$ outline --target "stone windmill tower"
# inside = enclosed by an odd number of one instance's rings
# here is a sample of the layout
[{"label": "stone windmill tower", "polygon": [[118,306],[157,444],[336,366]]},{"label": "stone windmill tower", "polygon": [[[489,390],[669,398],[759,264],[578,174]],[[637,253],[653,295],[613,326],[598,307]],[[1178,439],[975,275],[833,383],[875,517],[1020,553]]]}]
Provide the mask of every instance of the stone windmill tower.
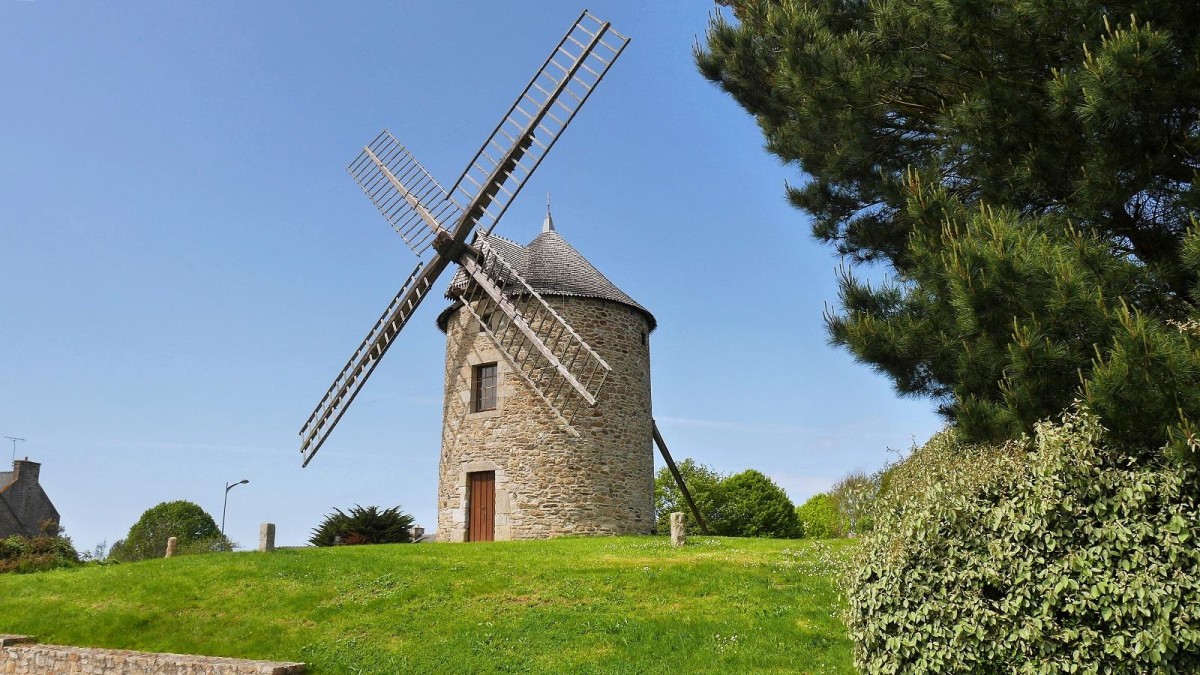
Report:
[{"label": "stone windmill tower", "polygon": [[548,211],[541,233],[525,247],[494,235],[486,240],[611,368],[596,406],[578,411],[568,425],[523,379],[517,366],[489,333],[503,330],[504,317],[472,307],[467,278],[460,272],[445,295],[454,301],[437,319],[447,337],[443,434],[438,491],[438,540],[443,541],[476,541],[538,538],[566,534],[615,534],[648,533],[654,530],[652,417],[648,334],[657,326],[652,314],[609,281],[558,233]]}]

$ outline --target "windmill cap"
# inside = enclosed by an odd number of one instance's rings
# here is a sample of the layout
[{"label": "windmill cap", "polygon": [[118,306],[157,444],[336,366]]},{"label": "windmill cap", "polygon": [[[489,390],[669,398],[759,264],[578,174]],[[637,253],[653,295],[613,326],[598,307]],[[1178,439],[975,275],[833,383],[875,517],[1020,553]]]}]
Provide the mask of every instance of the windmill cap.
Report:
[{"label": "windmill cap", "polygon": [[[479,239],[485,242],[495,251],[538,293],[545,296],[562,296],[601,299],[625,305],[642,313],[647,320],[650,332],[656,328],[658,322],[650,312],[617,287],[564,239],[558,231],[544,224],[542,232],[525,247],[497,235],[481,235]],[[465,286],[467,278],[460,269],[455,275],[446,293],[446,298],[457,299],[457,290]],[[438,315],[437,324],[445,332],[450,315],[458,306],[457,302]]]}]

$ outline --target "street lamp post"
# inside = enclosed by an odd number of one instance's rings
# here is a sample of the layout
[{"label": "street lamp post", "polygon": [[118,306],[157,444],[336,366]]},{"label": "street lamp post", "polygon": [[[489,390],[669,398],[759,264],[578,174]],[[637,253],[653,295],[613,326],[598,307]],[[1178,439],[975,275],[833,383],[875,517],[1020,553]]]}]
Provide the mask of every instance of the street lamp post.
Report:
[{"label": "street lamp post", "polygon": [[222,513],[221,530],[222,537],[224,534],[225,519],[228,500],[228,493],[232,488],[242,484],[249,484],[249,479],[245,479],[232,483],[226,483],[225,489],[224,502]]}]

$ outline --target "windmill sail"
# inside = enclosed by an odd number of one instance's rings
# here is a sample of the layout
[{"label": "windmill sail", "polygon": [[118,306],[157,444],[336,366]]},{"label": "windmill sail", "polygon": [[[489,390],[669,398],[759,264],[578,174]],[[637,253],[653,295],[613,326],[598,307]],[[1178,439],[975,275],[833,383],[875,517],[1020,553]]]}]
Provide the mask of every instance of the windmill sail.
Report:
[{"label": "windmill sail", "polygon": [[420,263],[344,367],[301,429],[303,466],[307,465],[336,425],[395,338],[432,287],[433,282],[448,263],[439,256],[422,268]]},{"label": "windmill sail", "polygon": [[414,252],[420,257],[426,252],[438,234],[445,231],[445,226],[454,224],[461,218],[461,209],[438,183],[394,136],[384,129],[349,166],[348,170],[366,194]]},{"label": "windmill sail", "polygon": [[[484,240],[477,240],[479,257],[464,257],[462,263],[471,280],[460,286],[459,299],[506,357],[515,370],[569,428],[571,420],[580,405],[593,406],[611,368],[515,270]],[[503,318],[484,321],[486,315]]]},{"label": "windmill sail", "polygon": [[609,23],[601,20],[585,10],[556,47],[493,131],[450,191],[452,198],[464,206],[466,217],[461,228],[454,233],[459,241],[465,241],[467,232],[476,225],[485,234],[489,233],[535,169],[628,43],[629,39],[612,29]]}]

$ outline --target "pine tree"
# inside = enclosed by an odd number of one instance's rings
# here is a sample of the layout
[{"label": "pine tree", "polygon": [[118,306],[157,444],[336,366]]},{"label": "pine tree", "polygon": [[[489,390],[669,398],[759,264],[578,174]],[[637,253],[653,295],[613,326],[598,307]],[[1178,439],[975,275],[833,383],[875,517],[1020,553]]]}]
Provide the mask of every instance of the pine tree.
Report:
[{"label": "pine tree", "polygon": [[[1200,4],[1185,1],[1009,0],[730,0],[735,20],[714,16],[704,47],[695,54],[700,70],[757,118],[771,152],[802,171],[802,182],[786,189],[791,203],[811,215],[814,237],[834,247],[848,262],[840,277],[840,309],[826,316],[832,340],[892,380],[900,394],[932,398],[968,439],[998,439],[1029,432],[1038,420],[1055,417],[1077,398],[1099,415],[1116,440],[1143,450],[1168,443],[1181,456],[1196,458],[1193,420],[1200,420],[1200,346],[1196,334],[1200,239],[1194,218],[1200,201]],[[866,283],[853,270],[873,263],[885,272],[884,283]]]}]

